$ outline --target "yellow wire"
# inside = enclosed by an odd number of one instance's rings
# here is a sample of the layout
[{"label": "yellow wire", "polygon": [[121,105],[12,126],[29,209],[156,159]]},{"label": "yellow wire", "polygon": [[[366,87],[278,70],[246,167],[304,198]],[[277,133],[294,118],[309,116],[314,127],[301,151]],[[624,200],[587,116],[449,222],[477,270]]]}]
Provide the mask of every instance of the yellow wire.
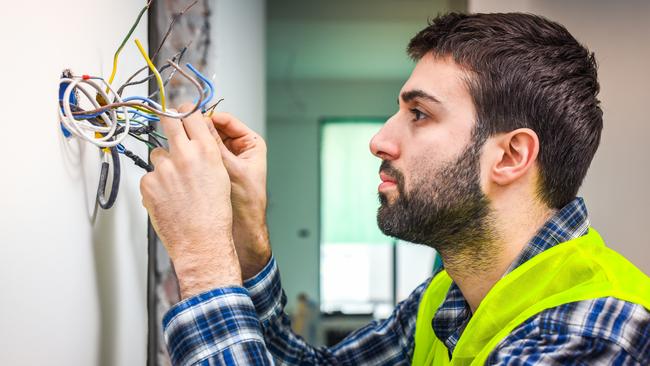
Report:
[{"label": "yellow wire", "polygon": [[[114,55],[113,62],[113,66],[111,74],[108,80],[108,84],[111,85],[114,80],[116,74],[117,68],[118,57],[121,50],[118,50]],[[106,91],[106,93],[108,93],[110,89],[107,86]]]},{"label": "yellow wire", "polygon": [[160,96],[162,111],[165,112],[166,110],[166,103],[165,98],[164,85],[161,77],[158,71],[154,65],[145,51],[139,40],[136,37],[135,42],[139,50],[156,79],[159,88]]}]

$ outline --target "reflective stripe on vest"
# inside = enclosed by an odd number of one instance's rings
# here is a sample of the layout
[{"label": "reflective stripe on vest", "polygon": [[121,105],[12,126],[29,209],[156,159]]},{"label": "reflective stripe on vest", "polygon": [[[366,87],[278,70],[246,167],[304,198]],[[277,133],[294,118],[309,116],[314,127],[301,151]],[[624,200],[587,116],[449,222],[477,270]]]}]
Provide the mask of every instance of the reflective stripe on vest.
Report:
[{"label": "reflective stripe on vest", "polygon": [[619,254],[605,246],[601,237],[592,227],[586,235],[557,245],[533,257],[499,280],[482,301],[459,339],[450,361],[446,345],[436,337],[431,325],[433,317],[445,298],[452,281],[446,272],[442,271],[434,277],[421,299],[416,320],[415,345],[412,365],[483,365],[491,352],[511,331],[531,317],[545,310],[572,302],[605,297],[612,297],[641,305],[650,311],[650,278]]}]

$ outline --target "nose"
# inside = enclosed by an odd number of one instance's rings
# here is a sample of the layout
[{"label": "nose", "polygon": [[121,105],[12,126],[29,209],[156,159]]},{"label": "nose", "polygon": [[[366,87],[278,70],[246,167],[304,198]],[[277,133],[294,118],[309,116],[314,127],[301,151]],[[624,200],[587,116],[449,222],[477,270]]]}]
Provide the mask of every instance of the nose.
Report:
[{"label": "nose", "polygon": [[396,160],[399,156],[399,145],[397,141],[397,137],[396,131],[394,131],[394,122],[395,115],[385,122],[385,123],[379,131],[372,138],[369,145],[371,153],[382,160]]}]

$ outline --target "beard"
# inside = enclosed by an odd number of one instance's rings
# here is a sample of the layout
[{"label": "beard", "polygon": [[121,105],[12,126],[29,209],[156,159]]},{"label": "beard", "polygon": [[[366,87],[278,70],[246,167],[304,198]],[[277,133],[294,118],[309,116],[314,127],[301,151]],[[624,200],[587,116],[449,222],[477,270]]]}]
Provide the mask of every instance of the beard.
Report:
[{"label": "beard", "polygon": [[441,256],[446,266],[454,265],[463,266],[468,270],[486,268],[494,252],[490,255],[496,236],[492,219],[489,200],[480,188],[480,152],[485,140],[473,134],[472,140],[456,160],[448,162],[436,169],[427,168],[426,163],[416,168],[412,186],[408,192],[405,189],[404,175],[384,159],[379,170],[396,179],[397,195],[391,203],[385,194],[379,192],[380,207],[377,214],[378,226],[384,234],[413,243],[423,244],[434,248]]}]

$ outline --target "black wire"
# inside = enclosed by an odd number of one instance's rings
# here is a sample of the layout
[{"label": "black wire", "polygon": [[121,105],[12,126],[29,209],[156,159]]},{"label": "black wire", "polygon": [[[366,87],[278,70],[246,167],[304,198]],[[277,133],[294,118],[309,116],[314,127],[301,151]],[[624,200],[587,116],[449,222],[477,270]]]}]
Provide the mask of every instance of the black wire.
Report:
[{"label": "black wire", "polygon": [[147,144],[148,147],[153,148],[160,147],[162,146],[157,146],[150,142],[146,140],[141,138],[135,134],[134,134],[130,132],[129,131],[129,135],[138,140],[146,144]]},{"label": "black wire", "polygon": [[[138,135],[144,134],[148,134],[155,130],[155,126],[151,125],[142,125],[144,126],[135,127],[131,127],[128,133],[132,133]],[[119,134],[123,132],[125,128],[123,127],[125,126],[120,126],[116,128],[116,130],[115,134]]]},{"label": "black wire", "polygon": [[155,142],[155,144],[159,147],[163,147],[163,145],[159,139],[154,135],[153,134],[149,134],[149,138],[150,140]]},{"label": "black wire", "polygon": [[148,163],[131,151],[129,150],[124,150],[124,155],[131,159],[137,166],[142,168],[143,169],[148,172],[152,172],[154,169],[152,165]]},{"label": "black wire", "polygon": [[107,183],[110,164],[107,162],[102,162],[99,183],[97,193],[97,202],[102,209],[110,209],[115,202],[118,194],[121,174],[119,155],[116,147],[111,147],[110,151],[113,168],[112,171],[112,181],[111,190],[108,198],[105,198],[106,185]]}]

